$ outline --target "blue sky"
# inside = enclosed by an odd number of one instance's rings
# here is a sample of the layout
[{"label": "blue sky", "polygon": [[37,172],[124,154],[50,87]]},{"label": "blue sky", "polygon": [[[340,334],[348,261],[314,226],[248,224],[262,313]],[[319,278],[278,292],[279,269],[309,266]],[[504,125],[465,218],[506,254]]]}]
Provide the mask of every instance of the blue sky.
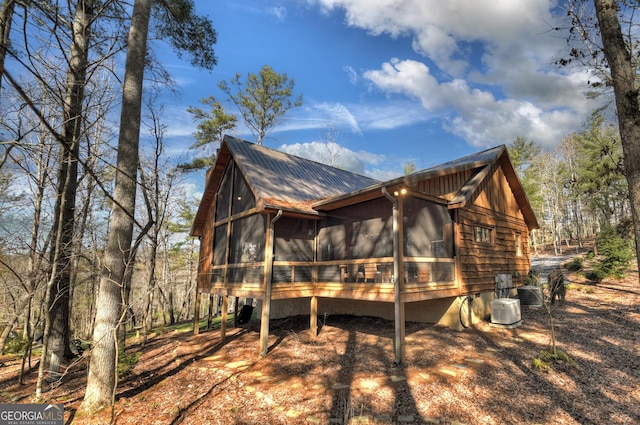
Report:
[{"label": "blue sky", "polygon": [[[196,69],[168,52],[158,54],[178,84],[179,95],[165,98],[165,123],[172,154],[184,158],[196,153],[188,149],[196,125],[186,110],[190,106],[202,106],[198,99],[212,95],[226,103],[226,97],[217,87],[218,81],[231,79],[236,74],[257,73],[265,64],[295,80],[296,93],[303,93],[303,106],[290,111],[281,125],[271,131],[263,145],[325,162],[333,158],[334,165],[381,179],[392,178],[402,173],[403,165],[412,160],[420,169],[501,144],[511,144],[519,135],[549,148],[559,143],[562,137],[581,129],[594,107],[584,96],[589,76],[582,70],[558,69],[552,62],[566,51],[566,42],[550,28],[558,24],[554,12],[555,2],[536,0],[481,2],[473,0],[291,0],[196,1],[197,13],[210,16],[219,37],[215,49],[219,63],[212,72]],[[236,136],[253,142],[251,133],[241,124],[235,132]],[[339,146],[327,147],[327,140],[335,140]],[[225,104],[229,112],[235,112],[232,103]]]}]

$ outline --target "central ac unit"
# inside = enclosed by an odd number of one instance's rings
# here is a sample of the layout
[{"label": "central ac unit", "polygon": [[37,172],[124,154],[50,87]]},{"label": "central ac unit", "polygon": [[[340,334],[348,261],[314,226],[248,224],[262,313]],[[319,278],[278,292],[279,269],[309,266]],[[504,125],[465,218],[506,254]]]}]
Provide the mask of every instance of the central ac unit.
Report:
[{"label": "central ac unit", "polygon": [[491,301],[491,320],[492,324],[510,326],[519,324],[521,320],[520,299],[515,299],[502,298]]}]

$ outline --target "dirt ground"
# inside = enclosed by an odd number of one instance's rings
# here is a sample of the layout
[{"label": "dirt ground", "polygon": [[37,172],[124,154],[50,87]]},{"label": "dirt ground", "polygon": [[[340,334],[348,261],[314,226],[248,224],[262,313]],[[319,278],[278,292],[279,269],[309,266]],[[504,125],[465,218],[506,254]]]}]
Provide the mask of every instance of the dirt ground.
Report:
[{"label": "dirt ground", "polygon": [[[223,344],[216,329],[194,336],[188,332],[167,332],[154,336],[144,348],[134,344],[128,352],[141,351],[140,360],[119,386],[113,419],[116,424],[406,424],[640,424],[640,290],[637,267],[626,280],[589,284],[578,274],[567,274],[571,282],[565,305],[554,308],[558,347],[574,358],[577,368],[560,361],[547,372],[533,367],[533,360],[550,342],[549,320],[543,308],[522,307],[523,324],[515,329],[498,328],[486,322],[462,332],[425,324],[407,323],[407,357],[402,367],[393,364],[393,323],[379,319],[335,316],[320,317],[322,327],[316,340],[310,339],[307,316],[272,323],[269,355],[258,358],[258,327],[230,329]],[[75,414],[83,396],[86,373],[86,359],[75,364],[61,382],[46,391],[47,402],[64,404],[67,424],[106,424],[111,422],[111,412],[105,411],[89,418]],[[30,374],[25,385],[16,384],[19,361],[6,356],[0,359],[0,403],[30,403],[37,371]]]}]

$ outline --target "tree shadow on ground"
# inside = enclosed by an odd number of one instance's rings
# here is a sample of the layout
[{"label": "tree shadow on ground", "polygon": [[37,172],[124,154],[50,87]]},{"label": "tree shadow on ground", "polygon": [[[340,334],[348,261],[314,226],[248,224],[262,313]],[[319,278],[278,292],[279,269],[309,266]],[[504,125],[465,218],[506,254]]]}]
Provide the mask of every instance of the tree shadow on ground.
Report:
[{"label": "tree shadow on ground", "polygon": [[[235,328],[235,332],[228,334],[224,341],[213,342],[204,340],[206,348],[195,354],[188,352],[175,356],[170,356],[166,362],[160,364],[153,368],[147,369],[139,374],[130,374],[118,384],[123,388],[116,395],[115,400],[126,399],[133,397],[177,374],[193,363],[213,355],[226,345],[247,333],[247,329]],[[166,339],[152,339],[143,347],[146,352],[156,349],[165,348],[157,353],[158,357],[174,349],[174,345],[166,344]],[[193,334],[185,333],[171,339],[181,342],[187,341],[194,338]],[[78,410],[71,408],[66,410],[71,415],[66,423],[71,424]],[[208,335],[218,334],[211,331],[201,331],[197,338],[204,339]],[[79,398],[66,400],[67,405],[78,402]],[[206,393],[213,391],[219,382]],[[171,368],[172,364],[177,365]]]}]

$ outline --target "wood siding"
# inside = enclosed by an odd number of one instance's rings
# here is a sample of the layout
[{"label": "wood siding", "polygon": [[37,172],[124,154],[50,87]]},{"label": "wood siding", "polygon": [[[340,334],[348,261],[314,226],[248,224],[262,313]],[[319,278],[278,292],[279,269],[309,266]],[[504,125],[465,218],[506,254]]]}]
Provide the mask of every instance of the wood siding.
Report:
[{"label": "wood siding", "polygon": [[450,200],[473,174],[473,170],[466,170],[460,172],[433,178],[421,181],[416,185],[415,190],[422,193]]},{"label": "wood siding", "polygon": [[480,185],[476,193],[476,197],[470,200],[474,205],[493,210],[497,213],[523,220],[524,218],[516,200],[515,196],[509,185],[502,169],[495,163],[490,173],[490,177],[484,180]]},{"label": "wood siding", "polygon": [[[494,166],[493,173],[481,185],[473,202],[458,211],[459,246],[457,252],[459,263],[462,294],[470,294],[494,289],[496,275],[502,273],[514,275],[517,273],[524,278],[530,269],[529,244],[529,230],[501,168]],[[492,242],[474,242],[474,226],[482,226],[492,229]],[[518,237],[520,241],[520,250],[516,244]],[[519,285],[519,281],[514,278],[514,285]]]}]

